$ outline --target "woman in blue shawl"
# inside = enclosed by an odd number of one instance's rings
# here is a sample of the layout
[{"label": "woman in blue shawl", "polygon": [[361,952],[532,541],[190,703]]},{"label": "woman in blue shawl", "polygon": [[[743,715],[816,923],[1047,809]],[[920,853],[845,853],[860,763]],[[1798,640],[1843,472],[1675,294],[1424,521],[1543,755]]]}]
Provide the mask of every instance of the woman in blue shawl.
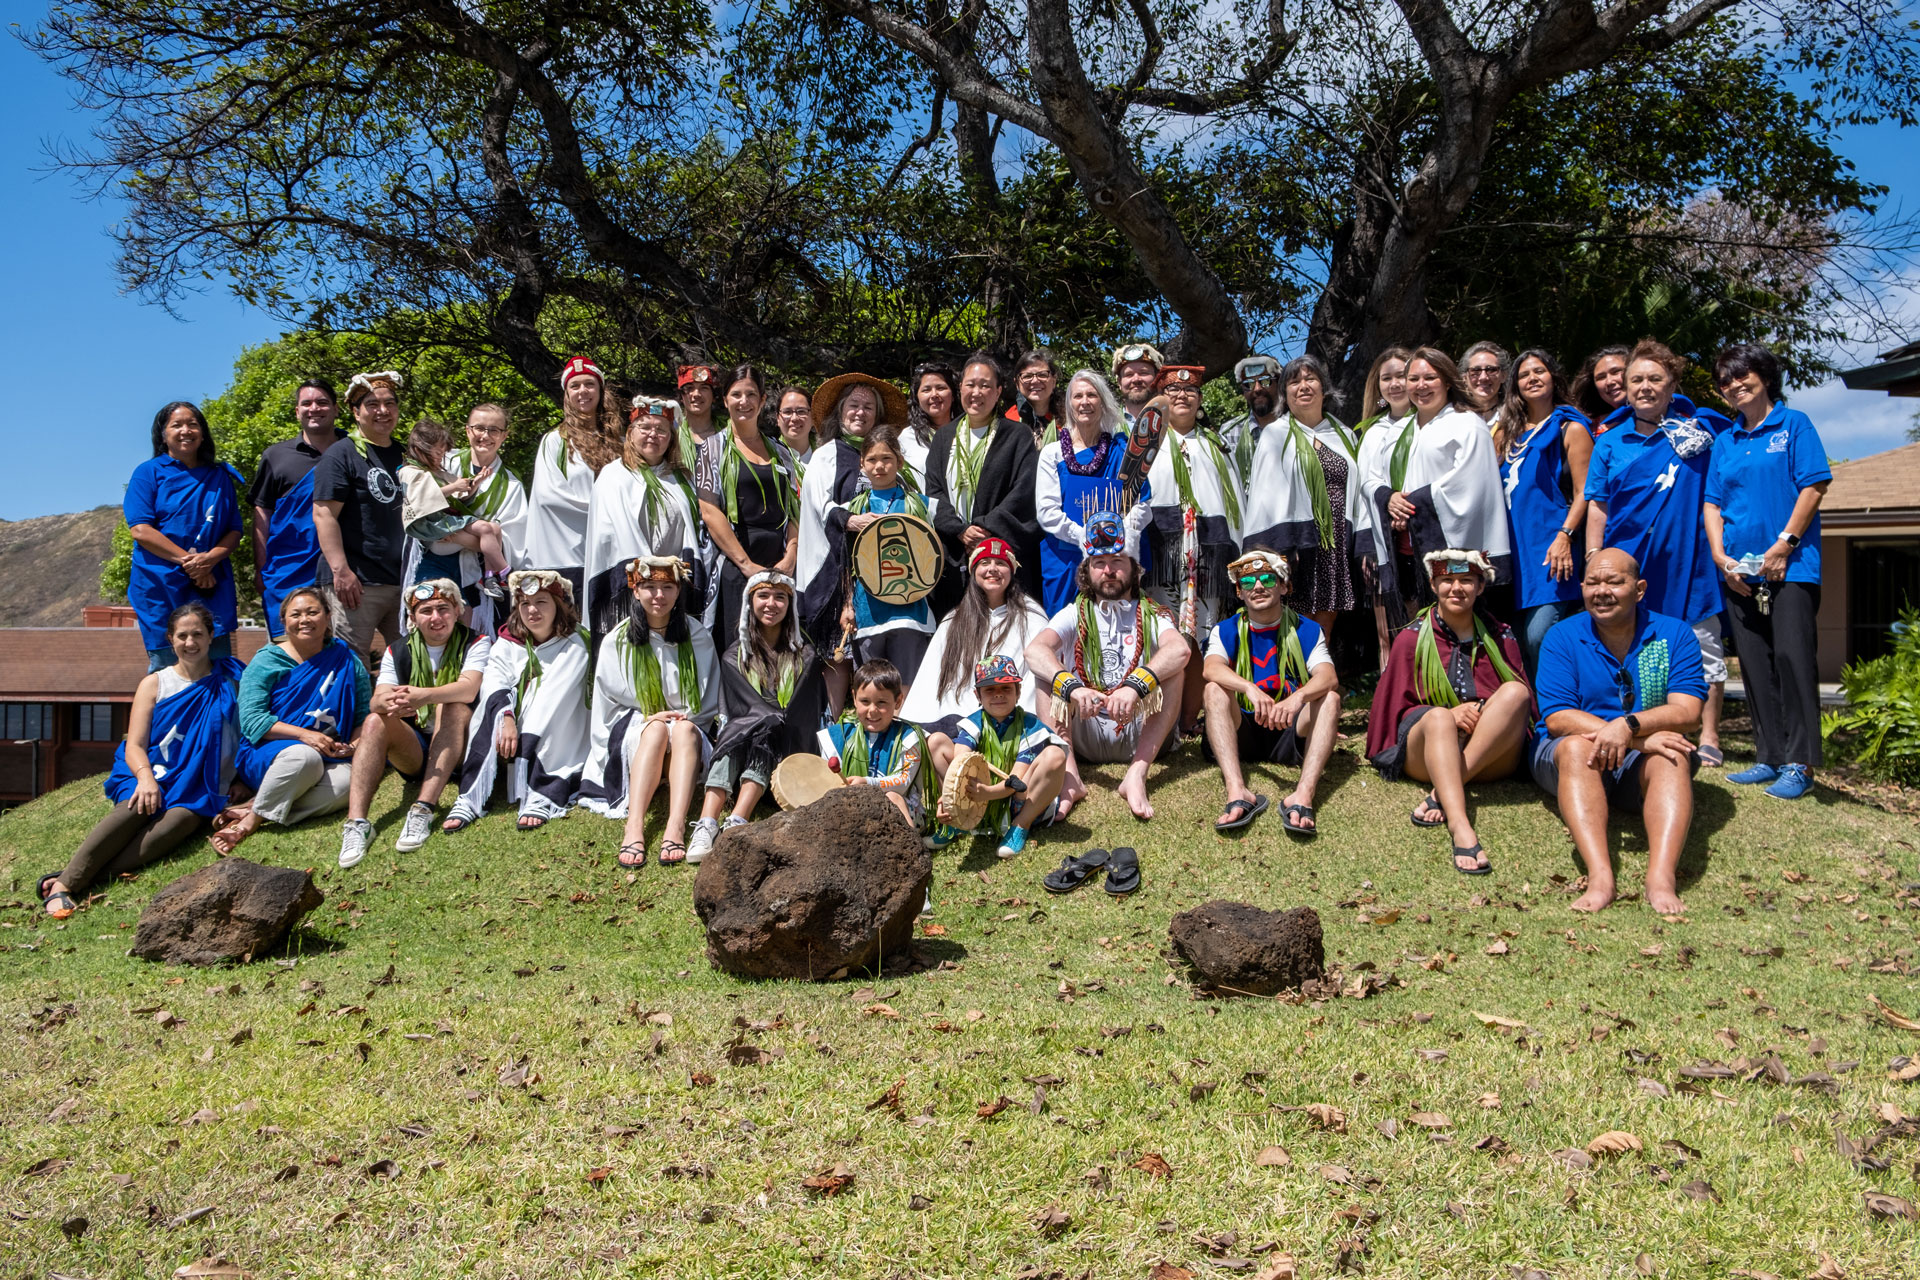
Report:
[{"label": "woman in blue shawl", "polygon": [[39,893],[49,915],[59,920],[71,916],[88,888],[140,869],[178,848],[223,807],[232,773],[237,734],[236,703],[241,664],[231,658],[213,658],[213,617],[204,605],[192,601],[173,610],[162,634],[177,658],[173,665],[143,677],[134,696],[127,736],[119,748],[103,789],[114,806],[90,831],[63,870],[40,878]]},{"label": "woman in blue shawl", "polygon": [[1494,440],[1501,464],[1514,564],[1515,631],[1529,678],[1536,672],[1539,651],[1548,630],[1558,621],[1582,610],[1580,584],[1585,546],[1586,508],[1585,486],[1594,440],[1587,417],[1575,407],[1559,367],[1545,350],[1529,349],[1515,359],[1508,372]]},{"label": "woman in blue shawl", "polygon": [[213,619],[212,660],[230,657],[230,634],[238,628],[234,577],[229,556],[241,537],[240,476],[230,467],[216,462],[214,443],[203,413],[191,402],[175,401],[158,411],[152,427],[153,456],[135,468],[127,486],[122,510],[134,542],[128,591],[149,657],[149,672],[172,666],[175,660],[167,641],[168,619],[175,609],[191,601],[203,604]]},{"label": "woman in blue shawl", "polygon": [[324,594],[316,587],[296,589],[283,599],[281,613],[286,638],[262,648],[245,669],[237,698],[241,740],[236,755],[236,772],[255,793],[249,806],[223,813],[211,841],[222,854],[229,853],[265,821],[288,826],[347,806],[354,746],[371,709],[371,679],[352,648],[334,636],[334,619]]}]

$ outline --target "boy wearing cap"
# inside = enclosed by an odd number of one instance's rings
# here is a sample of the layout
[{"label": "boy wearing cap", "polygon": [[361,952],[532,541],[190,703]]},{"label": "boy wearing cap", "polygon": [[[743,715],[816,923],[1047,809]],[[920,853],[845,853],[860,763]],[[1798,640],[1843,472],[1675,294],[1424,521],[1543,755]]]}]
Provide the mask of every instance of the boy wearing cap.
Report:
[{"label": "boy wearing cap", "polygon": [[[1046,719],[1071,745],[1066,764],[1068,795],[1084,794],[1078,763],[1127,763],[1126,775],[1116,790],[1138,820],[1155,816],[1145,785],[1149,766],[1169,742],[1178,743],[1175,727],[1191,648],[1160,608],[1141,594],[1141,566],[1131,553],[1124,523],[1114,512],[1094,512],[1083,523],[1082,561],[1077,572],[1080,590],[1073,603],[1055,615],[1026,648],[1027,663],[1036,680],[1052,689]],[[1062,806],[1061,818],[1071,811],[1071,800]]]},{"label": "boy wearing cap", "polygon": [[1246,827],[1268,807],[1267,797],[1253,793],[1245,784],[1243,765],[1248,761],[1298,765],[1299,783],[1282,801],[1283,824],[1289,835],[1307,839],[1315,834],[1314,796],[1336,740],[1341,697],[1323,629],[1284,604],[1290,574],[1285,557],[1270,551],[1256,549],[1234,560],[1229,568],[1244,608],[1209,630],[1204,662],[1205,754],[1221,767],[1228,801],[1214,828],[1221,833]]},{"label": "boy wearing cap", "polygon": [[1166,431],[1149,473],[1153,576],[1150,590],[1155,601],[1171,616],[1177,629],[1191,644],[1192,665],[1184,685],[1180,723],[1182,734],[1196,734],[1204,683],[1198,639],[1220,619],[1228,593],[1228,564],[1238,555],[1241,532],[1240,481],[1218,439],[1198,421],[1205,369],[1198,366],[1167,366],[1161,369],[1159,387],[1167,402]]},{"label": "boy wearing cap", "polygon": [[[1010,859],[1025,849],[1032,825],[1052,822],[1067,760],[1066,745],[1040,718],[1018,704],[1024,676],[1013,659],[997,653],[975,664],[974,687],[981,709],[964,718],[955,733],[951,747],[937,741],[932,747],[935,768],[943,784],[957,747],[982,753],[1000,780],[989,785],[969,783],[969,799],[990,801],[984,820],[988,830],[1002,835],[996,856]],[[944,798],[938,816],[943,823],[951,819]]]},{"label": "boy wearing cap", "polygon": [[477,635],[460,620],[463,609],[460,587],[448,578],[419,581],[406,591],[410,627],[404,642],[388,646],[381,660],[369,711],[355,745],[339,864],[347,869],[363,859],[373,830],[368,816],[372,799],[389,764],[407,781],[419,780],[419,794],[408,810],[395,850],[412,852],[428,840],[438,799],[463,759],[471,715],[491,650],[491,639]]},{"label": "boy wearing cap", "polygon": [[1112,357],[1111,372],[1122,400],[1125,420],[1129,428],[1154,394],[1165,359],[1156,347],[1146,343],[1130,343],[1117,348]]}]

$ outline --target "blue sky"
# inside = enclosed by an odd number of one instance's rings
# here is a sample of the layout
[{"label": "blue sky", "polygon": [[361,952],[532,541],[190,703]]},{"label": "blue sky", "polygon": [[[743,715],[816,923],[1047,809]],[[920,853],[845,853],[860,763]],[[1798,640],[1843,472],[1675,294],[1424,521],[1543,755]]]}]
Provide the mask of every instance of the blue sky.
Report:
[{"label": "blue sky", "polygon": [[[110,233],[120,209],[111,201],[89,201],[66,174],[44,174],[47,142],[85,142],[92,121],[73,106],[69,85],[7,33],[0,45],[0,240],[13,248],[0,259],[0,370],[13,408],[8,483],[0,487],[0,519],[13,520],[119,502],[127,474],[148,452],[152,414],[169,399],[207,399],[225,388],[240,350],[279,336],[280,325],[228,296],[218,285],[176,304],[178,316],[122,293],[113,269],[115,246]],[[1835,457],[1859,457],[1901,444],[1920,402],[1846,391],[1837,382],[1794,394],[1794,403],[1813,417]],[[1890,127],[1848,133],[1843,146],[1867,179],[1891,187],[1890,203],[1920,210],[1920,180],[1911,163],[1913,140]],[[1864,363],[1874,355],[1871,344],[1856,353]],[[1920,315],[1911,336],[1920,339]]]}]

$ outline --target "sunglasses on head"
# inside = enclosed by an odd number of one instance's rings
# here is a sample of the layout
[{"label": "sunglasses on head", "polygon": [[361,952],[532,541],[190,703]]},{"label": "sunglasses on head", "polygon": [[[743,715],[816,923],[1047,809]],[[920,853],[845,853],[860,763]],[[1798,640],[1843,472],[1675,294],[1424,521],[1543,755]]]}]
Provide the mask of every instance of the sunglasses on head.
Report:
[{"label": "sunglasses on head", "polygon": [[1276,373],[1270,363],[1264,362],[1249,362],[1243,368],[1241,380],[1242,385],[1251,385],[1258,382],[1272,381]]},{"label": "sunglasses on head", "polygon": [[1268,588],[1278,587],[1280,580],[1279,575],[1269,570],[1240,576],[1237,580],[1239,587],[1243,589]]},{"label": "sunglasses on head", "polygon": [[1120,358],[1123,363],[1145,360],[1149,359],[1151,350],[1148,346],[1140,344],[1133,344],[1122,348],[1120,352]]}]

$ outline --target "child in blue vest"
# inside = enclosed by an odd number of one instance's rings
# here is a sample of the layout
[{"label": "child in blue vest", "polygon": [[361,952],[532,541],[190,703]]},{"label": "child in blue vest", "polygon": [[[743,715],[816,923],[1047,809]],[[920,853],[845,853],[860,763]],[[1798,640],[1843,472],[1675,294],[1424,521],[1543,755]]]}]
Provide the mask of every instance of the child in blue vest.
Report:
[{"label": "child in blue vest", "polygon": [[[988,830],[1002,837],[996,855],[1005,860],[1024,850],[1032,826],[1053,821],[1055,799],[1064,780],[1066,744],[1033,713],[1018,704],[1023,677],[1017,664],[1007,655],[993,654],[975,665],[974,688],[982,708],[965,718],[955,732],[953,749],[941,751],[934,763],[943,780],[957,750],[964,749],[982,753],[1001,780],[992,784],[970,783],[969,799],[991,801],[984,818]],[[945,823],[951,816],[943,797],[939,818]]]},{"label": "child in blue vest", "polygon": [[918,727],[896,717],[905,689],[899,670],[884,660],[865,661],[854,673],[852,684],[852,718],[830,724],[818,733],[821,753],[847,784],[879,788],[916,831],[921,828],[931,800],[934,773],[925,735]]}]

